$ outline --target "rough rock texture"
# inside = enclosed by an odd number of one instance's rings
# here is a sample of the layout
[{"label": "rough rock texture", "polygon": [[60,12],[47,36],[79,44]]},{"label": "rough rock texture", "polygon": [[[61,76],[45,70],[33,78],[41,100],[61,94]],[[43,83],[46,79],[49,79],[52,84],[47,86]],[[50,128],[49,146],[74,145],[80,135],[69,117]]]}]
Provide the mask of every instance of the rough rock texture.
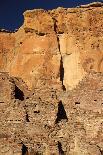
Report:
[{"label": "rough rock texture", "polygon": [[3,30],[0,31],[0,116],[0,155],[35,155],[39,154],[48,155],[103,155],[103,19],[103,12],[102,3],[94,3],[76,8],[71,8],[67,9],[63,8],[58,8],[54,10],[46,11],[42,9],[26,11],[24,14],[24,23],[18,31],[14,32],[10,32]]}]

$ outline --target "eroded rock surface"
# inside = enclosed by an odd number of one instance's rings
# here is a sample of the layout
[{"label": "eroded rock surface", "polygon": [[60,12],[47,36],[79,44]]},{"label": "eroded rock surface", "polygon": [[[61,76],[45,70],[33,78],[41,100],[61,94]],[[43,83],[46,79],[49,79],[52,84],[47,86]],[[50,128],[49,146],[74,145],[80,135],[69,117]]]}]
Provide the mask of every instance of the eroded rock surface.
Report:
[{"label": "eroded rock surface", "polygon": [[0,117],[0,155],[33,155],[37,154],[50,155],[103,155],[103,42],[103,10],[102,3],[93,3],[88,5],[77,8],[59,8],[47,11],[42,9],[26,11],[24,14],[24,24],[14,33],[3,30],[0,31]]}]

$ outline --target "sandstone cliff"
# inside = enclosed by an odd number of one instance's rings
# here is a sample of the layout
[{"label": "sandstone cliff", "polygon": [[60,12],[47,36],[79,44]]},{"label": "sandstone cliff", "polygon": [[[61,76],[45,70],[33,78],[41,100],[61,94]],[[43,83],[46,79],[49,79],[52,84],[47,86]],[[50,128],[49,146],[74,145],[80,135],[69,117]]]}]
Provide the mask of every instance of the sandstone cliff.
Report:
[{"label": "sandstone cliff", "polygon": [[32,155],[36,154],[51,155],[102,155],[103,153],[103,76],[103,7],[102,3],[93,3],[88,5],[75,8],[59,8],[47,11],[42,9],[29,10],[24,13],[24,24],[15,32],[10,32],[3,30],[0,31],[0,105],[1,106],[0,111],[1,116],[0,121],[0,155]]}]

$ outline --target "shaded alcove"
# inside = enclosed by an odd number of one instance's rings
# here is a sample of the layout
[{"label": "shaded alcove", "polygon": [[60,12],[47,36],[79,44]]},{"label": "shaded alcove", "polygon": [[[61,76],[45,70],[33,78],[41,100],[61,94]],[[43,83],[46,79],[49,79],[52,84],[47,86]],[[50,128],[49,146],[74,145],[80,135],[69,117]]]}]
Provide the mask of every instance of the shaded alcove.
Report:
[{"label": "shaded alcove", "polygon": [[58,110],[57,117],[55,123],[57,123],[63,119],[69,120],[68,119],[66,113],[66,112],[62,103],[62,101],[60,101],[58,105]]},{"label": "shaded alcove", "polygon": [[22,148],[22,155],[27,155],[28,153],[28,149],[23,143]]},{"label": "shaded alcove", "polygon": [[23,91],[20,90],[17,86],[18,85],[15,85],[14,92],[15,99],[18,99],[22,101],[24,100],[24,95]]}]

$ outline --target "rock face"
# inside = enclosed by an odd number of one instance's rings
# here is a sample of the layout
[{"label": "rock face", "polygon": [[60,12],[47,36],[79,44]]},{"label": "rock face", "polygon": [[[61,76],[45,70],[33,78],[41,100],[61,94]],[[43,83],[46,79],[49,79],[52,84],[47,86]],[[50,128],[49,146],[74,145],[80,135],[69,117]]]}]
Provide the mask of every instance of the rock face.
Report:
[{"label": "rock face", "polygon": [[[102,7],[93,7],[94,3],[88,6],[90,7],[68,9],[60,8],[51,11],[39,10],[26,11],[24,14],[24,23],[22,27],[16,32],[10,34],[6,32],[0,32],[1,54],[0,56],[1,60],[1,70],[8,72],[12,76],[23,78],[24,83],[25,81],[29,88],[30,89],[41,86],[45,78],[47,83],[54,83],[58,84],[60,82],[59,75],[63,74],[61,78],[62,83],[67,90],[73,89],[85,76],[89,71],[93,70],[97,72],[103,72],[103,44],[102,46],[103,39],[102,35],[103,33],[102,28],[103,22],[102,17],[103,19],[103,11]],[[64,73],[60,73],[62,70],[64,70]],[[60,71],[60,64],[62,68]]]},{"label": "rock face", "polygon": [[26,11],[24,14],[24,23],[17,32],[8,32],[4,30],[1,30],[0,35],[0,110],[0,155],[33,155],[37,154],[50,155],[103,155],[103,76],[103,10],[102,3],[93,3],[88,5],[77,8],[59,8],[47,11],[42,9]]}]

